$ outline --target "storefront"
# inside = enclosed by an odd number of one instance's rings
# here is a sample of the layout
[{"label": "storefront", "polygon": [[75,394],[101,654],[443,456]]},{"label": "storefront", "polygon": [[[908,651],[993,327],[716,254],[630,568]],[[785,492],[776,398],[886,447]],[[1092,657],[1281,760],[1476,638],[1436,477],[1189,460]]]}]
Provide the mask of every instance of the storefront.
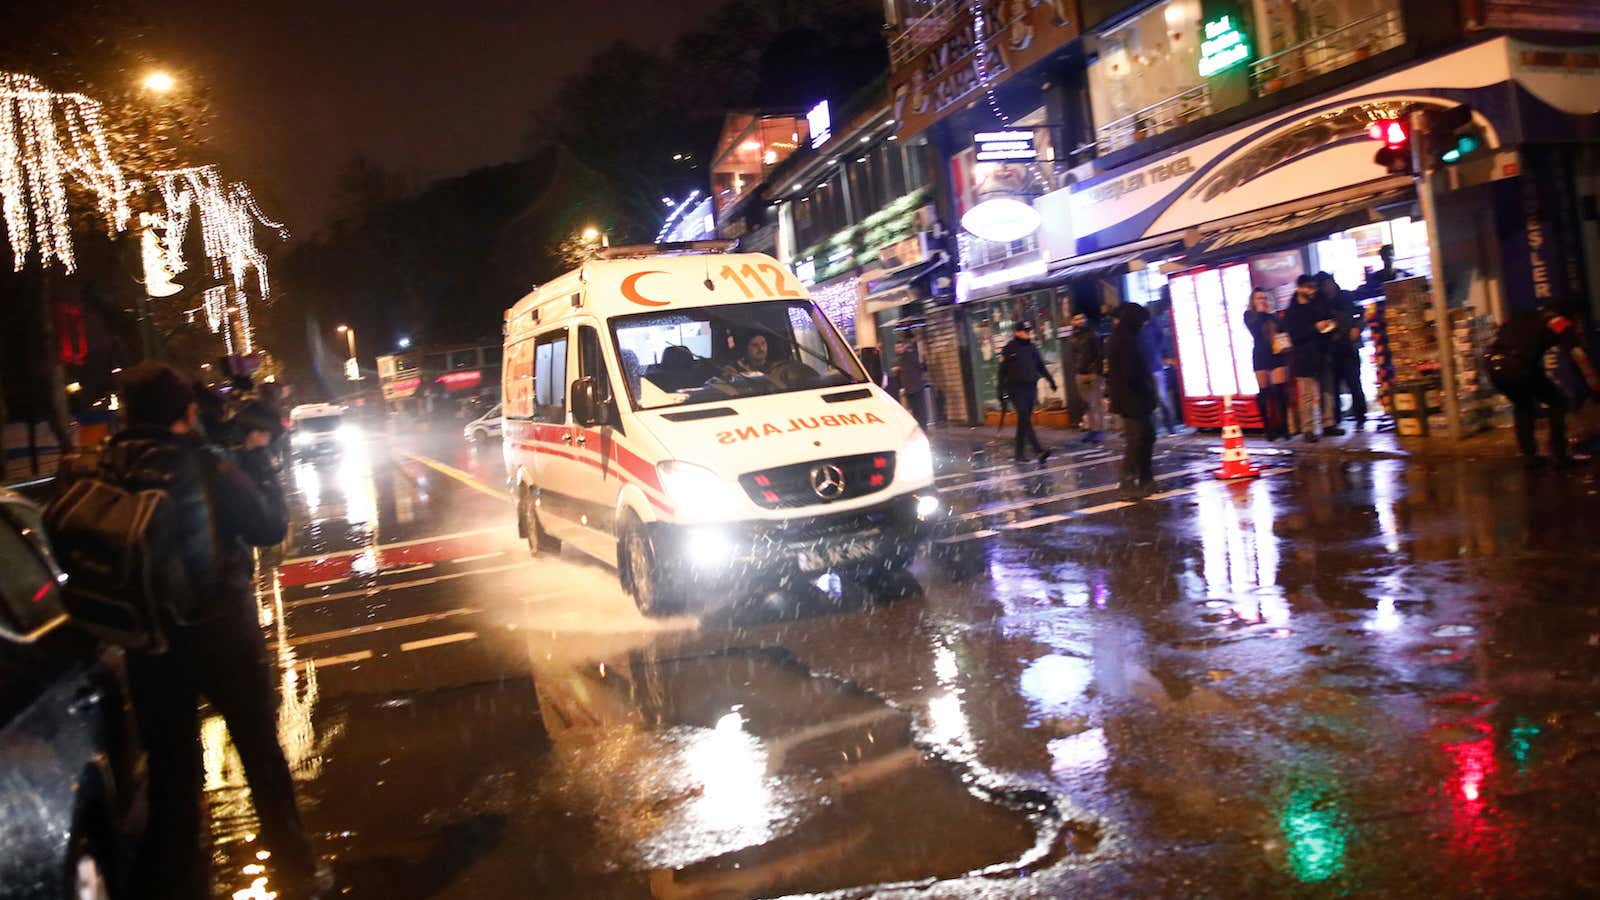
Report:
[{"label": "storefront", "polygon": [[[1252,287],[1266,287],[1282,305],[1299,274],[1328,270],[1345,289],[1375,299],[1365,277],[1381,266],[1379,247],[1395,247],[1395,269],[1431,276],[1430,244],[1415,203],[1413,179],[1389,174],[1374,161],[1374,144],[1363,137],[1369,123],[1421,106],[1472,105],[1489,149],[1481,154],[1476,183],[1460,176],[1440,185],[1439,253],[1446,272],[1447,298],[1461,335],[1476,335],[1486,317],[1533,305],[1558,289],[1525,274],[1578,271],[1552,263],[1560,232],[1579,234],[1578,216],[1560,214],[1561,189],[1542,190],[1526,159],[1544,152],[1532,142],[1559,140],[1577,146],[1597,125],[1592,100],[1600,78],[1594,50],[1555,50],[1499,37],[1398,70],[1145,159],[1083,177],[1066,190],[1067,199],[1046,195],[1035,206],[1061,210],[1071,225],[1074,256],[1050,260],[1050,281],[1090,265],[1128,263],[1122,291],[1137,302],[1170,291],[1186,415],[1193,426],[1216,427],[1224,398],[1252,398],[1256,388],[1242,315]],[[1564,293],[1593,289],[1593,277],[1559,286]],[[1247,424],[1256,424],[1253,402],[1235,407]],[[1561,258],[1575,260],[1583,254],[1568,248]],[[1535,265],[1525,262],[1533,246]]]}]

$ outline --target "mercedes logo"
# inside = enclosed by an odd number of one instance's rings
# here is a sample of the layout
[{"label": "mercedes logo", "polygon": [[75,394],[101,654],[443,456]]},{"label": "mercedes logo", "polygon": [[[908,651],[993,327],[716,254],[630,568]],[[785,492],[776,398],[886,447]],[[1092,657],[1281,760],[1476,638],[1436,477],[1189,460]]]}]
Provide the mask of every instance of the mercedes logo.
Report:
[{"label": "mercedes logo", "polygon": [[843,471],[839,466],[832,464],[820,464],[810,469],[810,480],[813,490],[818,497],[824,500],[833,500],[841,496],[845,487],[845,480]]}]

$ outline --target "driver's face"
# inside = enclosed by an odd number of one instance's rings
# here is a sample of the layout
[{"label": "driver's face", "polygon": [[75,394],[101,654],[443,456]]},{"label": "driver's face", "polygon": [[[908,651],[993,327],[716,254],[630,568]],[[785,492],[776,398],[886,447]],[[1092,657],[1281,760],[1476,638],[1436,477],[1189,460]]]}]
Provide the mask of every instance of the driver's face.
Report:
[{"label": "driver's face", "polygon": [[764,364],[768,357],[768,345],[767,340],[762,334],[753,337],[748,341],[746,355],[748,361],[756,365]]}]

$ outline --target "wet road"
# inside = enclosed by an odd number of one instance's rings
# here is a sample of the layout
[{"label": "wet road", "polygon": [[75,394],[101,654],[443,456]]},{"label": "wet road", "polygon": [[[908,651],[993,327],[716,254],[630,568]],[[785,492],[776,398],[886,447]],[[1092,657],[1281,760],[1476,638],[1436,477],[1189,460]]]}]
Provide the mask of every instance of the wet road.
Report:
[{"label": "wet road", "polygon": [[[874,591],[829,577],[806,591],[717,606],[701,618],[642,619],[608,570],[573,553],[533,561],[518,541],[496,451],[471,454],[453,433],[405,430],[290,469],[296,523],[283,559],[265,570],[259,601],[284,686],[279,728],[299,781],[308,824],[351,897],[709,897],[821,893],[956,896],[1238,896],[1254,894],[1595,895],[1600,879],[1600,606],[1595,596],[1600,491],[1593,472],[1567,476],[1504,471],[1492,464],[1282,458],[1264,479],[1235,485],[1209,479],[1215,459],[1170,453],[1156,459],[1163,492],[1133,505],[1115,500],[1116,459],[1097,451],[1054,457],[1042,471],[989,463],[946,445],[939,482],[965,531],[900,582]],[[247,792],[220,721],[204,729],[219,897],[263,897],[272,890],[270,864],[257,859]]]}]

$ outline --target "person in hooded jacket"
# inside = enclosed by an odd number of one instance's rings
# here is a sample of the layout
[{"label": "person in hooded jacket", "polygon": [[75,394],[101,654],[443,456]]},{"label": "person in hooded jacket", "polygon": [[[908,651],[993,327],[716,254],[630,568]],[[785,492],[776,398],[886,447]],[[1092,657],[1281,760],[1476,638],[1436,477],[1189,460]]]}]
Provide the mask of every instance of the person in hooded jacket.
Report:
[{"label": "person in hooded jacket", "polygon": [[1015,438],[1014,461],[1024,462],[1026,445],[1030,442],[1041,464],[1051,455],[1051,451],[1042,446],[1032,423],[1032,415],[1037,402],[1037,384],[1040,379],[1047,380],[1053,391],[1058,389],[1057,384],[1048,370],[1038,349],[1032,342],[1032,323],[1020,320],[1015,326],[1013,339],[1002,348],[997,379],[1004,396],[1009,398],[1015,409],[1018,420]]},{"label": "person in hooded jacket", "polygon": [[277,737],[277,692],[253,594],[254,566],[251,549],[282,542],[288,526],[285,503],[268,455],[271,423],[247,417],[235,426],[242,446],[232,454],[202,438],[194,388],[171,367],[145,362],[122,373],[120,390],[127,426],[112,437],[97,458],[65,461],[56,487],[63,492],[79,477],[99,476],[130,489],[164,489],[174,506],[174,553],[182,559],[195,599],[195,608],[167,625],[169,650],[160,656],[129,653],[128,671],[140,736],[148,755],[150,808],[145,837],[135,860],[134,881],[150,898],[201,898],[210,896],[209,854],[203,851],[201,805],[204,771],[201,760],[199,702],[202,695],[223,718],[250,785],[263,845],[270,853],[271,883],[287,897],[317,897],[331,890],[331,876],[318,864],[297,810],[292,776]]},{"label": "person in hooded jacket", "polygon": [[1544,361],[1546,352],[1559,347],[1574,361],[1592,391],[1600,392],[1600,379],[1584,347],[1581,325],[1552,304],[1515,314],[1500,326],[1490,347],[1487,361],[1492,383],[1513,405],[1515,432],[1519,448],[1525,463],[1531,466],[1544,464],[1537,454],[1535,424],[1541,404],[1548,409],[1550,454],[1556,465],[1567,466],[1574,462],[1567,441],[1565,417],[1569,404],[1565,393],[1546,375]]},{"label": "person in hooded jacket", "polygon": [[1106,345],[1107,387],[1112,412],[1123,419],[1125,445],[1120,482],[1124,496],[1144,496],[1153,491],[1155,484],[1152,463],[1155,440],[1155,427],[1152,416],[1158,405],[1158,389],[1143,351],[1141,333],[1147,327],[1150,317],[1145,307],[1125,301],[1113,313],[1115,323]]},{"label": "person in hooded jacket", "polygon": [[[1302,275],[1297,281],[1296,293],[1284,315],[1283,325],[1292,342],[1291,371],[1296,383],[1300,423],[1306,442],[1318,441],[1318,415],[1322,410],[1322,388],[1327,364],[1328,336],[1336,326],[1331,313],[1317,293],[1317,282],[1314,276]],[[1323,424],[1331,431],[1333,423],[1324,420]]]}]

